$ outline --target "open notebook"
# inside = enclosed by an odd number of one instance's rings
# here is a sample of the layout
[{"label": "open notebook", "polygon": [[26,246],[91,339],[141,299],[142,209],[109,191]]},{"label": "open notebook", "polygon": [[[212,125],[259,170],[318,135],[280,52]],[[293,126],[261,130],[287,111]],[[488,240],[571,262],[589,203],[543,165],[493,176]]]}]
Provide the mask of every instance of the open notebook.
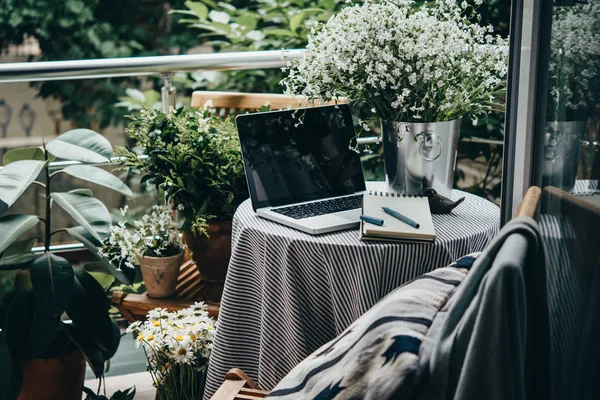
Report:
[{"label": "open notebook", "polygon": [[[413,196],[375,191],[371,191],[363,196],[363,215],[366,215],[384,220],[384,224],[380,226],[361,221],[360,234],[360,238],[364,240],[390,239],[395,240],[425,242],[433,242],[436,236],[427,197],[421,196]],[[420,224],[420,228],[414,228],[406,223],[393,217],[382,210],[384,206],[398,212]]]}]

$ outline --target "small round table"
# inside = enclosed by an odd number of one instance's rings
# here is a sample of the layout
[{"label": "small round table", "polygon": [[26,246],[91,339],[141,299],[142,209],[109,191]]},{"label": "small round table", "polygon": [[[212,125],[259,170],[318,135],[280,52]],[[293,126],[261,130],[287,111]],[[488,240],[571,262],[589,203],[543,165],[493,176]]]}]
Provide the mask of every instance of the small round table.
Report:
[{"label": "small round table", "polygon": [[[216,340],[210,361],[205,398],[210,398],[222,382],[227,371],[234,367],[241,368],[264,389],[270,389],[296,365],[320,346],[334,338],[361,315],[392,290],[418,276],[439,267],[444,266],[466,254],[483,250],[499,229],[500,211],[495,204],[474,195],[454,190],[451,197],[455,200],[465,195],[466,200],[448,215],[432,215],[437,237],[433,244],[420,244],[383,241],[360,241],[358,229],[313,236],[256,216],[248,200],[241,204],[233,218],[232,254],[222,299]],[[368,182],[367,189],[385,191],[385,182]]]}]

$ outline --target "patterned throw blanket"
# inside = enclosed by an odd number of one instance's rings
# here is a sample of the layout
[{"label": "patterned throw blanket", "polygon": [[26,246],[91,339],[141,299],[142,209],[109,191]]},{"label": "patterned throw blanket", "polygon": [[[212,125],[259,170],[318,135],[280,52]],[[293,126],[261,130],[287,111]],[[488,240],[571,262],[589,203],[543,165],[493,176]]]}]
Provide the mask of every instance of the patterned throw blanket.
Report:
[{"label": "patterned throw blanket", "polygon": [[334,399],[366,399],[381,400],[395,398],[409,398],[419,379],[419,352],[423,341],[437,313],[453,294],[457,286],[463,281],[475,259],[475,255],[469,255],[448,266],[423,275],[393,291],[352,324],[337,338],[321,347],[293,369],[273,390],[267,398],[280,400],[303,399],[325,400]]}]

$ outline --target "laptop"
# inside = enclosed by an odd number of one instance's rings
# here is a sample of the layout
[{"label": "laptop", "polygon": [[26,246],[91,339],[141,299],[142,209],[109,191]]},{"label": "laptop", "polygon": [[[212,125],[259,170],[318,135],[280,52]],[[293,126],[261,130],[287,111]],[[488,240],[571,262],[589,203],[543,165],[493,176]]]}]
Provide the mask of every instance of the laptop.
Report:
[{"label": "laptop", "polygon": [[350,107],[345,105],[306,108],[240,115],[235,119],[241,145],[246,176],[253,209],[260,216],[310,234],[320,234],[358,227],[365,184],[360,158],[358,154],[349,147],[355,144],[355,134]]}]

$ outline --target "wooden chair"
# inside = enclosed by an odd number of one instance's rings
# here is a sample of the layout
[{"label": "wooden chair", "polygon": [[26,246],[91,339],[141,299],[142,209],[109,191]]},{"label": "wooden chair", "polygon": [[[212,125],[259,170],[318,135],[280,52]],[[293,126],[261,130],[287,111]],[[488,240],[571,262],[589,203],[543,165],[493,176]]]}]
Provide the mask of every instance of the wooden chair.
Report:
[{"label": "wooden chair", "polygon": [[[218,115],[225,117],[246,112],[254,112],[258,110],[268,102],[272,110],[279,110],[288,106],[292,108],[304,107],[316,105],[321,105],[318,102],[313,104],[303,97],[291,97],[283,94],[261,93],[246,93],[230,92],[208,91],[196,91],[192,93],[191,107],[196,108],[203,108],[207,101],[211,100],[212,104]],[[347,101],[340,99],[337,103],[347,103]],[[335,104],[335,102],[330,102],[326,104]]]},{"label": "wooden chair", "polygon": [[[210,400],[257,400],[262,399],[270,392],[259,389],[258,385],[242,371],[237,368],[233,368],[225,375],[225,381]],[[539,187],[533,186],[529,188],[520,204],[514,217],[526,216],[534,218],[537,212],[542,193]]]}]

